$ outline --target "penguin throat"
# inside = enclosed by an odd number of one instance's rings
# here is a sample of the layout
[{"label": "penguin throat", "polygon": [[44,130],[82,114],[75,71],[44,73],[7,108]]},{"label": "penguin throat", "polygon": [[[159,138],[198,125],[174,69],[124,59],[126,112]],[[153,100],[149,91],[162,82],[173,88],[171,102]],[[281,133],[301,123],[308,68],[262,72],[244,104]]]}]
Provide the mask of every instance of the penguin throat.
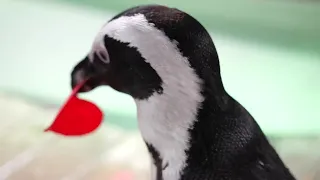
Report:
[{"label": "penguin throat", "polygon": [[145,100],[135,100],[137,107],[138,125],[143,138],[146,142],[148,144],[152,145],[157,152],[158,152],[164,166],[168,165],[168,168],[163,170],[163,176],[165,180],[167,176],[170,179],[179,179],[180,173],[185,166],[185,164],[187,157],[186,152],[189,148],[189,144],[190,134],[189,130],[194,124],[197,118],[197,114],[203,99],[202,95],[200,92],[200,84],[195,81],[189,81],[191,79],[181,78],[178,84],[176,81],[175,83],[164,80],[163,89],[163,93],[159,94],[155,93],[152,96]]}]

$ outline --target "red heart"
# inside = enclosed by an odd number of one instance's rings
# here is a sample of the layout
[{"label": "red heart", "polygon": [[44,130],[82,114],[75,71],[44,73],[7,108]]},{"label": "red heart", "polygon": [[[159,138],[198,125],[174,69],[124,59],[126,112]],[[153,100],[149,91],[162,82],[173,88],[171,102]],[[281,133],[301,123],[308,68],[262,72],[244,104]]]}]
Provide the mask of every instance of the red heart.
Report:
[{"label": "red heart", "polygon": [[86,100],[80,99],[76,96],[80,88],[84,85],[86,80],[78,85],[73,89],[72,93],[57,115],[53,123],[44,131],[51,131],[62,135],[69,136],[78,136],[87,134],[92,132],[98,128],[102,122],[103,116],[103,112],[94,104]]}]

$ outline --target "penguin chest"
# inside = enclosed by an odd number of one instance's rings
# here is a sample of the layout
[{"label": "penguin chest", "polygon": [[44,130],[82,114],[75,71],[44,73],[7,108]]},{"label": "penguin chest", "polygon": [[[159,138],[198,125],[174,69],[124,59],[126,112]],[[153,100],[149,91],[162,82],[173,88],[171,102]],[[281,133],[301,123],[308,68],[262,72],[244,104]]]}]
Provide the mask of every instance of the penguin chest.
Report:
[{"label": "penguin chest", "polygon": [[180,173],[184,167],[186,156],[185,158],[185,153],[183,149],[183,144],[178,143],[174,143],[175,137],[172,132],[168,132],[162,131],[157,128],[151,128],[154,126],[149,126],[146,124],[140,125],[139,126],[142,135],[147,145],[153,160],[155,171],[153,176],[155,180],[180,180]]},{"label": "penguin chest", "polygon": [[[174,111],[168,111],[161,108],[164,108],[158,105],[156,108],[157,111],[153,110],[155,107],[152,107],[153,104],[149,102],[153,99],[149,99],[148,103],[144,104],[142,101],[138,106],[138,123],[141,134],[143,138],[147,145],[151,146],[157,154],[153,153],[153,158],[158,164],[158,171],[162,171],[162,176],[163,180],[179,180],[187,158],[186,152],[189,147],[189,134],[188,129],[189,125],[182,121],[177,121],[180,119]],[[148,108],[153,109],[151,110],[147,110]]]}]

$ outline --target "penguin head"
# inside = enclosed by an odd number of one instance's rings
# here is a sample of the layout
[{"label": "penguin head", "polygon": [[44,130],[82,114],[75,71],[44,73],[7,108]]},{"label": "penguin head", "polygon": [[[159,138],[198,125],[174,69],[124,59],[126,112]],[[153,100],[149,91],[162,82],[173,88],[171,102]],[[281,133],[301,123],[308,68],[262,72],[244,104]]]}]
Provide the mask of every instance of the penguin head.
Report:
[{"label": "penguin head", "polygon": [[[164,93],[175,95],[178,91],[189,96],[199,96],[200,90],[206,86],[218,88],[222,87],[220,75],[219,60],[213,43],[210,36],[202,25],[196,20],[189,15],[177,9],[156,5],[134,7],[124,11],[114,17],[101,28],[94,40],[91,50],[74,68],[71,74],[72,88],[85,79],[90,78],[79,92],[86,92],[102,85],[107,85],[118,91],[131,95],[135,99],[147,99],[151,96],[156,94],[160,95]],[[165,93],[164,89],[168,89]]]}]

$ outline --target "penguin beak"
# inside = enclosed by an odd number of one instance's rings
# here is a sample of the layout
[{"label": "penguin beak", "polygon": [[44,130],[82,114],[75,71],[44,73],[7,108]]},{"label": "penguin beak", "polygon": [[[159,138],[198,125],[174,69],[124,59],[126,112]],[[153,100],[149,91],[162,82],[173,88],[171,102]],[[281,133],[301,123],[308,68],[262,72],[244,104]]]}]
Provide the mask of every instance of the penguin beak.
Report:
[{"label": "penguin beak", "polygon": [[90,91],[99,86],[103,85],[107,85],[106,81],[107,73],[107,67],[99,67],[99,69],[95,68],[93,64],[91,63],[87,57],[85,59],[81,61],[76,65],[72,71],[71,76],[71,87],[73,88],[79,84],[86,80],[86,83],[82,86],[78,92],[86,92]]}]

